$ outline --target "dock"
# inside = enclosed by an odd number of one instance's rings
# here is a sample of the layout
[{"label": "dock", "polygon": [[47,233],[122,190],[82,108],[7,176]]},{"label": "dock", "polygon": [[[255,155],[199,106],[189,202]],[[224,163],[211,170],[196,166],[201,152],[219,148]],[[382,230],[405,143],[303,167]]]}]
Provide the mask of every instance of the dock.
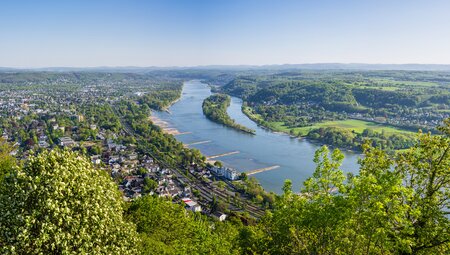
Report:
[{"label": "dock", "polygon": [[172,135],[176,136],[181,135],[190,134],[193,132],[177,132],[179,133],[175,133]]},{"label": "dock", "polygon": [[186,146],[197,145],[202,144],[209,143],[212,141],[210,140],[205,140],[205,141],[191,142],[193,143],[186,144]]},{"label": "dock", "polygon": [[208,156],[205,158],[209,159],[213,159],[225,156],[236,154],[241,153],[238,151],[233,151],[231,152],[226,153],[215,155]]},{"label": "dock", "polygon": [[247,176],[252,175],[263,172],[272,170],[276,169],[280,167],[279,165],[275,165],[273,166],[262,168],[256,169],[246,172]]}]

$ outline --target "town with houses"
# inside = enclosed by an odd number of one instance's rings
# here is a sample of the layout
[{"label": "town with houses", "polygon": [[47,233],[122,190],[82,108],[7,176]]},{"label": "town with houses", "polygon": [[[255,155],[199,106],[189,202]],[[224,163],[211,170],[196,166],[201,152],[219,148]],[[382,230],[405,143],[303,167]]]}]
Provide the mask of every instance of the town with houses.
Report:
[{"label": "town with houses", "polygon": [[[14,148],[13,154],[20,158],[25,158],[33,152],[58,147],[79,151],[89,156],[92,162],[99,170],[108,171],[113,179],[118,183],[118,187],[125,201],[129,201],[146,194],[162,197],[184,205],[187,210],[208,214],[222,221],[227,217],[223,212],[208,210],[209,204],[204,201],[198,201],[194,193],[193,187],[188,185],[175,175],[174,170],[163,166],[153,158],[148,155],[140,154],[133,143],[123,141],[127,134],[121,127],[118,120],[110,119],[106,120],[106,125],[99,120],[98,114],[105,114],[104,112],[92,113],[92,109],[98,108],[100,104],[109,105],[119,99],[113,95],[123,93],[124,87],[120,88],[121,93],[117,91],[112,84],[107,84],[84,86],[80,89],[65,88],[48,93],[45,87],[30,91],[26,89],[7,90],[3,89],[0,93],[1,132],[3,140],[12,143]],[[205,168],[193,167],[189,171],[196,176],[210,182],[221,179],[233,181],[239,179],[239,174],[236,170],[225,167],[210,166]]]},{"label": "town with houses", "polygon": [[[19,159],[26,159],[30,156],[43,150],[62,148],[79,152],[89,158],[97,169],[108,172],[117,185],[125,201],[130,201],[145,195],[157,196],[182,205],[188,210],[203,213],[222,220],[233,213],[245,213],[254,218],[260,218],[273,203],[275,195],[264,190],[255,178],[246,178],[253,170],[246,173],[241,173],[234,169],[209,161],[199,152],[184,146],[169,132],[150,118],[152,110],[162,110],[178,99],[181,94],[183,80],[163,73],[156,75],[147,75],[119,73],[73,73],[67,72],[57,73],[45,72],[25,73],[0,73],[0,129],[1,139],[14,147],[12,154]],[[374,118],[356,113],[349,118],[396,125],[425,124],[432,128],[438,124],[434,119],[449,116],[445,109],[430,116],[426,111],[415,111],[409,115],[406,111],[399,115]],[[259,171],[278,167],[273,166]]]}]

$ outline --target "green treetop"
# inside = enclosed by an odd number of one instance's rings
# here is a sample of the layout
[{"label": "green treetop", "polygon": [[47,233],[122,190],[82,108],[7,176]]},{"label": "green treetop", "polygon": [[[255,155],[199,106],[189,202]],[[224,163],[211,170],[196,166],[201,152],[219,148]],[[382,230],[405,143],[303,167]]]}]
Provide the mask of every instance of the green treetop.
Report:
[{"label": "green treetop", "polygon": [[88,160],[74,152],[55,150],[30,157],[27,163],[23,169],[15,169],[11,175],[5,178],[3,184],[5,192],[0,193],[0,249],[2,254],[131,254],[135,252],[132,246],[136,241],[136,232],[132,225],[125,222],[122,217],[123,209],[121,198],[116,185],[105,172],[94,169]]}]

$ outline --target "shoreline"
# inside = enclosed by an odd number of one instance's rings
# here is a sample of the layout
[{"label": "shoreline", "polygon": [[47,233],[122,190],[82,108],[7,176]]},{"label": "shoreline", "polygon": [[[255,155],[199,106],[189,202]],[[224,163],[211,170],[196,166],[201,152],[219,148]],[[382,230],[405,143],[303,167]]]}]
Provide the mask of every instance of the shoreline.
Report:
[{"label": "shoreline", "polygon": [[151,115],[147,118],[153,123],[151,124],[158,126],[163,132],[164,133],[172,135],[177,135],[183,133],[178,130],[178,129],[171,127],[167,121],[162,120],[159,118],[153,115]]},{"label": "shoreline", "polygon": [[[199,146],[196,145],[183,147],[192,149],[201,149],[203,156],[208,156],[222,152],[233,151],[237,150],[252,155],[244,158],[236,157],[240,160],[234,160],[234,157],[212,158],[208,163],[212,164],[216,161],[225,162],[224,165],[235,169],[240,172],[247,172],[262,167],[266,167],[274,165],[283,165],[284,172],[257,175],[253,176],[267,192],[271,191],[276,193],[280,193],[285,179],[295,179],[295,186],[301,186],[302,176],[297,173],[298,165],[302,163],[297,161],[296,157],[286,157],[284,153],[286,149],[301,153],[300,159],[306,157],[301,148],[306,148],[308,155],[317,145],[306,140],[297,144],[295,141],[301,141],[291,137],[285,133],[273,133],[275,141],[286,142],[279,146],[275,146],[276,154],[271,153],[271,139],[265,139],[266,134],[260,133],[254,138],[232,130],[226,132],[222,129],[232,129],[226,126],[213,123],[202,114],[201,106],[204,99],[211,95],[209,92],[209,87],[202,85],[185,83],[181,99],[173,108],[172,116],[163,111],[153,110],[153,115],[152,119],[164,129],[165,133],[177,134],[178,132],[191,131],[194,133],[183,137],[174,136],[179,142],[183,146],[182,140],[186,143],[210,140],[216,140],[212,143]],[[243,114],[241,110],[241,103],[236,105],[233,99],[233,105],[228,109],[233,111],[228,115],[237,118],[236,120],[244,120],[248,117]],[[228,134],[232,141],[238,143],[241,141],[250,142],[250,147],[251,151],[247,151],[247,145],[242,145],[238,144],[234,145],[228,142]],[[315,168],[308,157],[307,169],[303,171],[313,171]],[[242,122],[247,124],[255,129],[265,133],[260,125],[257,127],[253,124],[249,122]],[[189,116],[189,119],[185,119],[185,113],[194,114],[196,116]],[[215,139],[215,128],[220,135]],[[217,147],[227,146],[222,150]],[[352,171],[353,167],[350,162],[350,170]],[[198,96],[193,97],[192,103],[191,98],[194,94]],[[252,146],[255,140],[256,147]],[[159,117],[163,122],[157,120]]]},{"label": "shoreline", "polygon": [[[252,117],[245,109],[244,111],[244,105],[241,109],[242,113],[248,117],[249,119],[253,121],[260,127],[275,134],[286,135],[293,139],[306,140],[310,142],[319,146],[324,146],[324,145],[330,148],[331,149],[339,149],[340,151],[344,151],[349,152],[354,154],[363,155],[363,151],[359,149],[356,149],[348,147],[340,147],[330,144],[324,143],[324,142],[320,140],[312,139],[306,136],[296,136],[292,135],[288,132],[283,131],[272,128],[268,126],[266,126],[260,123],[259,119]],[[405,149],[396,149],[398,150],[394,150],[394,152],[398,152]],[[248,106],[245,106],[246,107],[252,109]]]},{"label": "shoreline", "polygon": [[252,116],[245,109],[244,111],[244,107],[246,107],[252,109],[248,106],[244,106],[244,104],[241,109],[242,113],[247,116],[250,120],[254,121],[258,126],[275,134],[284,135],[288,135],[290,138],[302,140],[307,140],[312,143],[322,146],[325,145],[331,148],[336,148],[342,151],[345,151],[350,152],[356,154],[360,154],[360,156],[362,152],[361,150],[357,150],[350,148],[342,147],[338,147],[333,145],[327,144],[319,140],[311,139],[306,136],[296,136],[292,135],[288,132],[283,131],[272,128],[268,126],[266,126],[260,123],[259,119],[256,118]]},{"label": "shoreline", "polygon": [[181,93],[183,92],[181,92],[178,98],[171,102],[169,105],[162,108],[161,111],[164,111],[170,114],[172,113],[170,111],[169,108],[180,100],[181,100],[181,95],[182,97]]},{"label": "shoreline", "polygon": [[[175,136],[179,134],[183,134],[183,132],[181,132],[176,128],[170,126],[168,122],[161,119],[153,115],[151,115],[150,117],[149,115],[149,120],[155,125],[159,127],[162,131],[163,133]],[[219,160],[212,160],[206,159],[205,162],[208,163],[213,164],[217,161],[223,162]],[[185,148],[191,148],[187,144],[177,139],[178,142],[182,143]],[[202,153],[202,155],[206,157],[207,156]]]},{"label": "shoreline", "polygon": [[[227,111],[230,106],[231,97],[227,94],[223,94],[215,93],[208,97],[203,100],[202,107],[203,115],[208,119],[218,124],[220,124],[237,131],[242,132],[247,134],[256,135],[256,130],[251,129],[243,125],[236,123],[235,120],[230,117]],[[226,101],[212,101],[217,98],[225,100]]]}]

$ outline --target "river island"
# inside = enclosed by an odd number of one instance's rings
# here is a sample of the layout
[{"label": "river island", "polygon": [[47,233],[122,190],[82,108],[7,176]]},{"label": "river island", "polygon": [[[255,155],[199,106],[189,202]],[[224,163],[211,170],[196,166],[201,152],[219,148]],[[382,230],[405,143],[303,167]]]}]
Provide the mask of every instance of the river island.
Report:
[{"label": "river island", "polygon": [[235,122],[235,120],[230,117],[227,112],[227,109],[230,105],[231,97],[225,94],[215,94],[210,96],[203,101],[202,107],[204,115],[209,119],[213,121],[235,129],[240,131],[254,135],[255,134],[255,130],[249,128]]}]

